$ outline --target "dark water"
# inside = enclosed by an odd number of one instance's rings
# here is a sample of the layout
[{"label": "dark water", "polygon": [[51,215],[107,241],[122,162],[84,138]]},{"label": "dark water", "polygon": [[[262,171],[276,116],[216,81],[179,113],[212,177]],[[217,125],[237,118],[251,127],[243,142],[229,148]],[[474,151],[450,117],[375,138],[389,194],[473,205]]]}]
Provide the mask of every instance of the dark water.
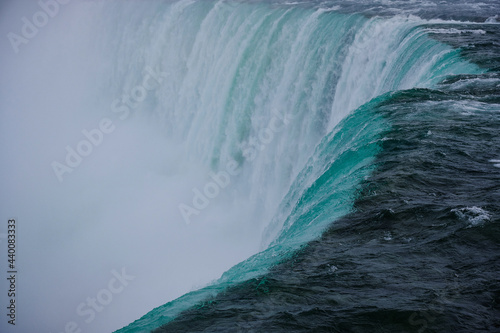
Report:
[{"label": "dark water", "polygon": [[[463,56],[487,70],[485,74],[448,77],[435,89],[416,89],[394,92],[372,111],[385,116],[392,128],[384,133],[383,150],[377,155],[375,172],[364,182],[353,213],[335,222],[321,238],[306,245],[290,259],[277,265],[265,276],[239,284],[185,312],[154,332],[480,332],[500,332],[500,169],[495,160],[500,160],[500,30],[498,25],[486,24],[426,25],[433,38],[460,49]],[[484,14],[475,21],[485,22]],[[442,14],[443,19],[454,16]]]}]

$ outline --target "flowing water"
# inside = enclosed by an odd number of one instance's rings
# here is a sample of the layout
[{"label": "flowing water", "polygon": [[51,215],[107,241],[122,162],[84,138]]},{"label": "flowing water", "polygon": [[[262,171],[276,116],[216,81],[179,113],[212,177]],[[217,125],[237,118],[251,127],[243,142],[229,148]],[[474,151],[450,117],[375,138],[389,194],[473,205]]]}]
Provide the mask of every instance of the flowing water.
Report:
[{"label": "flowing water", "polygon": [[[500,218],[500,26],[497,21],[500,6],[497,2],[397,1],[178,1],[119,1],[72,3],[66,18],[82,36],[53,32],[44,38],[52,45],[77,45],[77,61],[63,61],[57,95],[72,95],[77,88],[84,91],[68,102],[75,115],[61,145],[56,145],[49,158],[64,160],[66,144],[77,145],[81,125],[89,129],[106,116],[116,128],[81,165],[58,182],[48,163],[50,181],[47,187],[55,200],[45,199],[38,210],[54,231],[71,215],[72,224],[63,228],[68,243],[58,243],[43,255],[65,252],[59,258],[67,263],[77,258],[86,279],[105,269],[99,280],[105,286],[110,268],[125,266],[135,279],[125,291],[117,314],[102,313],[87,331],[150,332],[387,332],[500,331],[500,298]],[[100,290],[90,287],[72,296],[66,321],[76,317],[70,313],[87,296]],[[64,321],[41,325],[54,330],[64,327]],[[64,296],[48,296],[52,289],[36,295],[62,301]],[[47,208],[63,204],[63,214]],[[73,279],[80,267],[62,276]],[[79,83],[67,83],[68,73]],[[47,263],[33,262],[32,270]],[[81,255],[93,243],[89,256]],[[34,246],[46,247],[41,239]]]}]

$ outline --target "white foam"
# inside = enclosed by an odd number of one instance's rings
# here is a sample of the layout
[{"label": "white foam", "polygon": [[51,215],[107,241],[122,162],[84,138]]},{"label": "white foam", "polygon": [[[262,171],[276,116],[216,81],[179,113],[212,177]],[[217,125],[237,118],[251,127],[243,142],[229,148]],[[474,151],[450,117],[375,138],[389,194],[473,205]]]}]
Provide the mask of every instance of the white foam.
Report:
[{"label": "white foam", "polygon": [[464,34],[468,33],[473,34],[486,34],[486,31],[479,29],[474,30],[470,29],[462,29],[464,30],[454,28],[450,28],[446,29],[442,28],[427,28],[426,31],[431,33],[442,34]]},{"label": "white foam", "polygon": [[498,168],[500,168],[500,160],[496,159],[491,159],[493,160],[489,160],[489,162],[494,163],[494,166]]},{"label": "white foam", "polygon": [[487,222],[491,220],[491,214],[484,209],[476,206],[467,207],[452,209],[451,211],[458,217],[462,220],[466,221],[469,227],[473,227],[482,225]]},{"label": "white foam", "polygon": [[485,20],[485,23],[498,23],[498,15],[494,15],[496,16],[489,17],[489,18]]}]

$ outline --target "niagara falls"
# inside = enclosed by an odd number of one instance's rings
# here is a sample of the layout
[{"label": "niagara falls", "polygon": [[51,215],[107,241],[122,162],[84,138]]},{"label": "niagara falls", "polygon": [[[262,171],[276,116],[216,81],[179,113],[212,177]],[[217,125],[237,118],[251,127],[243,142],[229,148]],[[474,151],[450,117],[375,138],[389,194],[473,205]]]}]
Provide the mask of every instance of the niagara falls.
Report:
[{"label": "niagara falls", "polygon": [[296,0],[53,0],[23,1],[5,0],[0,3],[0,120],[1,150],[0,296],[2,333],[286,332],[500,332],[500,12],[499,1]]}]

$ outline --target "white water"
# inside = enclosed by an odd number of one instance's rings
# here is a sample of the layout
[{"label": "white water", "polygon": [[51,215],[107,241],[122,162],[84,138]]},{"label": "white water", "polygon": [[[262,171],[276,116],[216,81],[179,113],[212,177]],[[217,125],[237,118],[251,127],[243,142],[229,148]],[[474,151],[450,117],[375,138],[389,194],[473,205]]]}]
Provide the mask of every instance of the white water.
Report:
[{"label": "white water", "polygon": [[[85,332],[107,332],[124,326],[148,311],[219,277],[223,272],[261,249],[263,232],[269,224],[292,183],[323,136],[351,110],[387,90],[430,84],[429,68],[450,52],[449,48],[435,45],[432,61],[413,63],[414,69],[397,78],[398,85],[386,85],[394,79],[390,64],[399,62],[397,47],[386,37],[417,24],[412,20],[371,21],[357,37],[345,27],[361,26],[364,18],[330,19],[326,11],[285,10],[258,6],[185,1],[175,3],[121,4],[72,3],[64,7],[27,45],[21,45],[19,54],[14,54],[7,39],[3,39],[0,83],[2,154],[2,196],[0,205],[3,221],[12,215],[19,220],[19,331],[60,332],[72,320]],[[74,170],[59,182],[51,167],[52,161],[64,162],[67,146],[74,148],[85,138],[80,131],[95,129],[103,118],[109,118],[115,128]],[[230,178],[231,183],[186,223],[179,211],[179,204],[193,205],[193,189],[203,189],[211,180],[208,172],[225,170],[231,160],[241,166],[241,173]],[[122,267],[135,278],[88,323],[75,312],[79,304],[98,294]],[[148,68],[164,75],[164,80],[123,120],[112,106],[114,101],[141,84]],[[30,16],[40,9],[36,6],[13,4],[3,6],[1,33],[20,30],[22,15]],[[274,119],[282,119],[283,115],[294,115],[284,129],[264,133]],[[256,157],[243,163],[244,152]],[[371,71],[360,66],[369,62]],[[353,48],[344,48],[355,40]],[[8,329],[2,320],[2,332]],[[252,148],[256,143],[263,151]]]}]

